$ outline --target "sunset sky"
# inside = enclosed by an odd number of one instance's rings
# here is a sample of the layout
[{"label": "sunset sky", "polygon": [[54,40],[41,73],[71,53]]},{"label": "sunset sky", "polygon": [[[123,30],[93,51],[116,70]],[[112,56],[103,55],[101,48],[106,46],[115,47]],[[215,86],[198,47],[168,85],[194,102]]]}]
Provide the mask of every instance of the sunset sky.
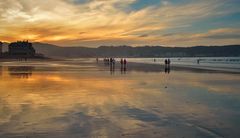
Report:
[{"label": "sunset sky", "polygon": [[81,46],[94,47],[102,45],[130,45],[134,46],[153,45],[178,46],[215,45],[240,44],[240,0],[0,0],[0,41],[4,41],[9,42],[19,40],[29,40],[35,42],[42,42],[64,46]]}]

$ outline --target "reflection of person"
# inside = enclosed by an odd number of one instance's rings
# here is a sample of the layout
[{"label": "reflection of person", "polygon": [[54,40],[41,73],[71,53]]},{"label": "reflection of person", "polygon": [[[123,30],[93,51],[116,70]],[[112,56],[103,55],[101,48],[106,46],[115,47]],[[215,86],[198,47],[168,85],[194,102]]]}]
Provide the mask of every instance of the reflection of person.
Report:
[{"label": "reflection of person", "polygon": [[115,59],[114,58],[110,58],[110,73],[113,74],[114,74],[115,68]]},{"label": "reflection of person", "polygon": [[113,74],[114,74],[115,70],[115,64],[112,62],[110,65],[110,73]]},{"label": "reflection of person", "polygon": [[170,71],[170,66],[165,66],[165,73],[168,73],[169,75]]},{"label": "reflection of person", "polygon": [[0,68],[0,76],[2,76],[3,67],[1,65]]},{"label": "reflection of person", "polygon": [[28,78],[32,76],[32,73],[34,69],[34,67],[29,66],[25,66],[11,67],[9,65],[8,69],[9,73],[10,76],[14,76],[20,78]]}]

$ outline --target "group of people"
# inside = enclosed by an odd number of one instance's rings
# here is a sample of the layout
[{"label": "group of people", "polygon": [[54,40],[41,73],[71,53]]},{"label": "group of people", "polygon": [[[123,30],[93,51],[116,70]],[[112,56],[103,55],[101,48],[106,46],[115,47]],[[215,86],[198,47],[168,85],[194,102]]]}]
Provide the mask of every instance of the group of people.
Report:
[{"label": "group of people", "polygon": [[169,59],[165,59],[165,66],[169,66],[171,64],[171,60]]},{"label": "group of people", "polygon": [[103,60],[105,64],[115,65],[116,60],[113,58],[104,58]]},{"label": "group of people", "polygon": [[125,74],[126,72],[126,70],[127,68],[126,69],[127,61],[126,59],[122,59],[120,60],[121,66],[121,74]]},{"label": "group of people", "polygon": [[[115,65],[116,61],[114,58],[104,58],[103,60],[105,64],[114,65]],[[127,61],[128,60],[121,58],[120,62],[121,66],[126,66],[127,62]]]},{"label": "group of people", "polygon": [[170,68],[171,60],[169,59],[165,59],[165,73],[169,73],[168,74],[170,73]]},{"label": "group of people", "polygon": [[[115,71],[115,67],[116,61],[114,58],[104,58],[103,60],[104,64],[110,67],[110,70],[111,74]],[[119,62],[120,62],[121,66],[121,73],[125,73],[126,71],[127,60],[122,58],[121,58]]]},{"label": "group of people", "polygon": [[122,67],[123,65],[126,66],[127,62],[127,60],[125,59],[121,59],[120,62]]},{"label": "group of people", "polygon": [[[105,65],[110,65],[110,69],[111,73],[113,73],[115,69],[116,60],[113,58],[104,58],[103,61]],[[121,66],[121,70],[122,74],[124,72],[126,72],[127,60],[125,58],[121,58],[120,61]],[[169,58],[164,60],[165,64],[165,73],[170,73],[170,67],[171,61]],[[156,62],[156,59],[154,59],[154,62]],[[97,61],[98,63],[98,59],[96,59]]]}]

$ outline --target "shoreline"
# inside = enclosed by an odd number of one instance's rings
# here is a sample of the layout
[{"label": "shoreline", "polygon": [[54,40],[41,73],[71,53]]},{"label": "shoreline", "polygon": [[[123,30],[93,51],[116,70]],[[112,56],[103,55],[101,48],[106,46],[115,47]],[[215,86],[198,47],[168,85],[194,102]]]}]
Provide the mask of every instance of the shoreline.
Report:
[{"label": "shoreline", "polygon": [[[213,72],[234,73],[238,73],[236,74],[240,73],[240,68],[239,70],[231,68],[222,68],[222,69],[218,67],[201,66],[185,65],[175,64],[171,64],[170,67],[171,69],[176,70],[193,70],[200,71]],[[128,63],[135,64],[141,64],[153,66],[156,65],[156,67],[160,67],[165,68],[165,65],[161,64],[157,64],[145,63],[130,62]]]},{"label": "shoreline", "polygon": [[[227,68],[221,69],[217,68],[205,67],[199,67],[188,65],[183,65],[171,64],[170,67],[171,70],[180,71],[188,71],[199,72],[218,73],[229,73],[240,74],[240,70],[226,69]],[[153,66],[155,65],[155,67],[162,67],[160,68],[165,69],[165,65],[159,64],[155,64],[157,65],[153,64],[141,63],[130,62],[130,63],[137,64],[143,64],[144,66],[148,65],[149,66]]]},{"label": "shoreline", "polygon": [[[229,69],[223,68],[223,69],[207,67],[199,67],[188,65],[183,65],[171,64],[170,67],[170,71],[186,71],[197,72],[214,73],[227,73],[236,74],[240,74],[240,68],[239,70]],[[165,66],[164,64],[158,64],[144,63],[132,62],[128,62],[126,67],[128,71],[135,71],[152,72],[165,72],[166,67]],[[115,64],[115,68],[117,69],[122,68],[118,60]],[[105,65],[103,61],[99,61],[97,64],[102,64],[101,66],[109,67],[111,65]]]},{"label": "shoreline", "polygon": [[[196,72],[215,73],[223,73],[240,74],[240,69],[222,68],[217,67],[197,66],[187,65],[171,64],[170,67],[170,71],[187,71]],[[166,72],[166,69],[164,64],[160,64],[144,63],[135,62],[129,61],[131,62],[128,62],[126,67],[127,71],[131,71],[150,72]],[[48,58],[30,58],[26,60],[28,61],[23,60],[19,61],[21,60],[14,58],[0,58],[0,63],[9,62],[21,62],[36,61],[42,62],[53,61],[72,61],[72,59],[66,59]],[[110,68],[110,65],[106,65],[102,60],[97,61],[99,62],[93,61],[92,63],[105,68]],[[116,61],[115,66],[115,68],[116,70],[121,69],[121,66],[119,61]]]}]

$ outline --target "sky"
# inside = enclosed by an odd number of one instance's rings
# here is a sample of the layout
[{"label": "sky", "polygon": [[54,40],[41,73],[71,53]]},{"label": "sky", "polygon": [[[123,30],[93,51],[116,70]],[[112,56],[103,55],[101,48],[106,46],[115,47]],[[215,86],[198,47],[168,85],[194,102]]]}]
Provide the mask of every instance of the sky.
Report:
[{"label": "sky", "polygon": [[202,45],[219,45],[240,44],[240,0],[0,0],[0,41],[9,42],[20,40],[28,40],[32,42],[41,42],[64,46],[77,46],[96,47],[104,45],[113,46],[123,45],[140,46],[149,45],[154,46],[159,45],[172,47],[171,46],[180,47]]}]

